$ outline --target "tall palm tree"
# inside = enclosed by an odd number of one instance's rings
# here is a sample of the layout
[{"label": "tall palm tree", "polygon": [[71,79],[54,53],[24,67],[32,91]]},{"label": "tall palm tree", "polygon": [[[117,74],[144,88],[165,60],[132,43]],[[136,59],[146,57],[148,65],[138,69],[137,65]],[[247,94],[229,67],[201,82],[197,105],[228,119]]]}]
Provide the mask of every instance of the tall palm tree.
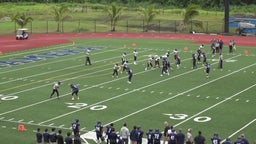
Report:
[{"label": "tall palm tree", "polygon": [[144,22],[146,22],[145,29],[144,31],[147,32],[149,29],[149,24],[151,23],[158,13],[155,9],[153,5],[150,6],[146,8],[140,8],[139,10],[141,15],[142,15]]},{"label": "tall palm tree", "polygon": [[202,21],[193,20],[192,22],[192,20],[193,18],[199,15],[199,14],[198,8],[200,8],[196,5],[191,4],[193,5],[188,5],[188,7],[186,8],[183,20],[184,28],[189,24],[192,26],[193,25],[196,27],[203,28],[203,24]]},{"label": "tall palm tree", "polygon": [[54,19],[57,23],[57,32],[60,32],[60,25],[61,23],[67,15],[64,15],[70,11],[68,7],[64,6],[60,6],[62,7],[53,7],[54,17]]},{"label": "tall palm tree", "polygon": [[105,10],[110,19],[111,25],[111,31],[116,31],[116,30],[115,28],[118,21],[121,15],[123,9],[121,8],[123,7],[118,7],[116,4],[112,3],[111,6],[106,8]]},{"label": "tall palm tree", "polygon": [[24,28],[24,26],[28,24],[28,23],[33,21],[33,18],[31,17],[27,17],[25,13],[20,14],[20,13],[15,14],[17,15],[13,15],[15,16],[11,19],[14,21],[22,28]]}]

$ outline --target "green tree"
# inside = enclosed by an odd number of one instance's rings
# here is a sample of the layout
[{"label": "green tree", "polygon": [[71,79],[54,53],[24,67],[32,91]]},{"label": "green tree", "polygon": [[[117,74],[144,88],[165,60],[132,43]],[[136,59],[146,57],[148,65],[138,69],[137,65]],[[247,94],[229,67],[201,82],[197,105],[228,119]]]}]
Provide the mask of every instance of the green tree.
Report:
[{"label": "green tree", "polygon": [[147,32],[149,29],[150,22],[151,23],[158,13],[155,9],[153,5],[150,6],[146,8],[141,8],[139,9],[141,16],[142,14],[143,20],[145,23],[146,23],[144,31]]},{"label": "green tree", "polygon": [[61,32],[60,27],[60,25],[63,21],[67,15],[64,15],[70,11],[68,7],[66,6],[62,6],[60,7],[53,7],[54,19],[57,23],[57,32]]},{"label": "green tree", "polygon": [[18,13],[15,15],[14,16],[12,19],[14,21],[22,28],[24,28],[24,25],[25,27],[28,23],[33,21],[33,18],[31,17],[26,16],[26,14],[24,13],[20,14],[22,13]]},{"label": "green tree", "polygon": [[188,6],[185,10],[185,12],[183,20],[183,26],[182,30],[183,29],[187,27],[187,25],[191,25],[192,27],[192,25],[196,27],[203,28],[203,24],[202,21],[194,20],[192,19],[199,15],[199,10],[198,12],[199,6],[191,4],[192,5],[188,5]]},{"label": "green tree", "polygon": [[119,7],[114,3],[112,3],[110,7],[106,7],[105,11],[110,19],[111,25],[111,31],[116,31],[116,28],[115,28],[118,21],[121,15],[123,9],[121,8],[123,7]]}]

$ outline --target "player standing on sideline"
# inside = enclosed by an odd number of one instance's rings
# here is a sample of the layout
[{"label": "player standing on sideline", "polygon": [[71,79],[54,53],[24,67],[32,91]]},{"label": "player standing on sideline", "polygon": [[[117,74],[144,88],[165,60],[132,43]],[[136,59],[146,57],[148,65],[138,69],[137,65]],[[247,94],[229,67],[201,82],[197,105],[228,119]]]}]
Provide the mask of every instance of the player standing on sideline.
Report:
[{"label": "player standing on sideline", "polygon": [[97,143],[101,143],[103,139],[103,127],[101,123],[102,122],[97,122],[96,126],[95,124],[95,129],[96,133]]},{"label": "player standing on sideline", "polygon": [[138,53],[135,49],[133,52],[134,61],[134,65],[138,64],[137,63],[137,59]]},{"label": "player standing on sideline", "polygon": [[[230,138],[226,138],[226,140],[221,144],[232,144],[230,140]],[[255,144],[256,144],[256,143],[255,142]]]},{"label": "player standing on sideline", "polygon": [[128,83],[131,84],[132,76],[133,78],[133,73],[131,69],[127,67],[126,71],[128,76]]},{"label": "player standing on sideline", "polygon": [[220,144],[221,140],[218,136],[218,132],[217,134],[216,131],[211,139],[212,144]]},{"label": "player standing on sideline", "polygon": [[70,86],[72,90],[72,95],[71,93],[72,97],[72,100],[74,100],[74,95],[76,95],[76,96],[79,101],[79,97],[78,94],[79,90],[77,86],[74,84],[70,84]]},{"label": "player standing on sideline", "polygon": [[73,139],[71,137],[71,133],[69,132],[67,132],[67,136],[65,138],[65,144],[73,144]]},{"label": "player standing on sideline", "polygon": [[182,129],[179,129],[179,131],[176,136],[177,136],[177,144],[184,144],[185,140],[185,136],[182,132]]},{"label": "player standing on sideline", "polygon": [[218,65],[219,63],[218,68],[222,70],[223,66],[223,56],[224,55],[220,54],[219,58],[219,62]]},{"label": "player standing on sideline", "polygon": [[203,136],[201,131],[199,131],[198,134],[194,139],[194,144],[206,144],[205,137]]},{"label": "player standing on sideline", "polygon": [[148,143],[146,144],[153,144],[154,134],[152,129],[148,129],[150,130],[146,133]]},{"label": "player standing on sideline", "polygon": [[186,140],[186,144],[192,144],[193,143],[192,130],[190,127],[187,131]]},{"label": "player standing on sideline", "polygon": [[85,54],[86,54],[86,58],[85,65],[89,65],[87,64],[91,65],[90,57],[91,53],[90,55],[90,50],[87,50]]},{"label": "player standing on sideline", "polygon": [[119,68],[118,63],[116,63],[113,68],[113,72],[112,77],[114,77],[118,78],[118,72]]},{"label": "player standing on sideline", "polygon": [[210,64],[207,62],[206,61],[205,68],[206,78],[209,78],[210,68]]},{"label": "player standing on sideline", "polygon": [[[162,133],[158,131],[160,130],[158,129],[156,129],[154,133],[154,144],[160,144],[161,143]],[[165,144],[165,141],[163,141],[163,144]]]},{"label": "player standing on sideline", "polygon": [[142,131],[140,126],[138,126],[137,129],[136,133],[137,131],[137,144],[142,144],[142,140],[144,132]]},{"label": "player standing on sideline", "polygon": [[169,125],[167,121],[165,121],[164,124],[164,137],[163,144],[165,144],[165,143],[168,139],[167,135],[168,131],[171,127]]},{"label": "player standing on sideline", "polygon": [[49,144],[50,142],[49,137],[50,139],[50,136],[48,132],[48,129],[46,128],[43,134],[43,138],[44,144]]},{"label": "player standing on sideline", "polygon": [[43,138],[41,131],[40,133],[40,128],[37,129],[36,138],[37,144],[42,144],[42,136]]},{"label": "player standing on sideline", "polygon": [[114,130],[114,124],[112,123],[106,127],[106,133],[105,131],[107,138],[107,144],[109,144],[109,135],[111,134],[112,130],[113,128]]},{"label": "player standing on sideline", "polygon": [[72,125],[72,129],[74,134],[74,136],[80,136],[79,132],[80,128],[79,130],[80,124],[78,119],[77,119],[70,125]]},{"label": "player standing on sideline", "polygon": [[61,83],[62,82],[57,82],[55,83],[54,84],[53,89],[51,94],[50,97],[51,99],[52,97],[55,93],[56,93],[59,100],[59,91],[58,90]]}]

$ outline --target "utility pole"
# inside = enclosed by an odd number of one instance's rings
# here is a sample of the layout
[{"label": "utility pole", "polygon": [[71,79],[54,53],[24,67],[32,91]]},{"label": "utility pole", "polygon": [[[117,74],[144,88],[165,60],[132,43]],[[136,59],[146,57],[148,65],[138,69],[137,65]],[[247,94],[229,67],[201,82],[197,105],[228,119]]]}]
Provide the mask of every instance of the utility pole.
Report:
[{"label": "utility pole", "polygon": [[230,5],[229,0],[224,0],[224,8],[225,6],[224,14],[225,12],[224,17],[225,15],[224,20],[224,33],[227,33],[225,34],[229,33],[229,3]]}]

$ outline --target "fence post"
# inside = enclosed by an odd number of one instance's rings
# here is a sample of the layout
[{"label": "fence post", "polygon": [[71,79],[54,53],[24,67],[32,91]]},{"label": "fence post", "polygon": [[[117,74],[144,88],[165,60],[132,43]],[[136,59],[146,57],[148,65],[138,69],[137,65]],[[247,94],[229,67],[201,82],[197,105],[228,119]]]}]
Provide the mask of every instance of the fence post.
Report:
[{"label": "fence post", "polygon": [[176,30],[177,22],[175,19],[175,22],[174,25],[175,23],[174,30],[176,34]]},{"label": "fence post", "polygon": [[96,34],[96,19],[94,22],[94,31]]},{"label": "fence post", "polygon": [[207,20],[206,27],[206,33],[208,33],[208,27],[209,25]]},{"label": "fence post", "polygon": [[162,29],[160,27],[160,19],[158,23],[159,23],[158,26],[159,26],[158,30],[159,28],[158,32],[160,33],[160,29]]},{"label": "fence post", "polygon": [[16,34],[16,28],[17,30],[16,26],[16,22],[14,20],[14,34]]},{"label": "fence post", "polygon": [[63,25],[64,21],[62,19],[62,33],[64,33],[64,26],[63,28],[64,24]]},{"label": "fence post", "polygon": [[125,22],[127,22],[126,25],[126,29],[127,27],[126,32],[128,32],[128,20]]},{"label": "fence post", "polygon": [[31,33],[32,35],[32,21],[30,24]]},{"label": "fence post", "polygon": [[79,20],[78,29],[78,33],[80,33],[80,18]]},{"label": "fence post", "polygon": [[144,19],[143,22],[143,32],[145,31],[144,28],[145,30],[144,25]]},{"label": "fence post", "polygon": [[48,35],[48,28],[49,30],[48,23],[48,19],[46,22],[46,32]]}]

